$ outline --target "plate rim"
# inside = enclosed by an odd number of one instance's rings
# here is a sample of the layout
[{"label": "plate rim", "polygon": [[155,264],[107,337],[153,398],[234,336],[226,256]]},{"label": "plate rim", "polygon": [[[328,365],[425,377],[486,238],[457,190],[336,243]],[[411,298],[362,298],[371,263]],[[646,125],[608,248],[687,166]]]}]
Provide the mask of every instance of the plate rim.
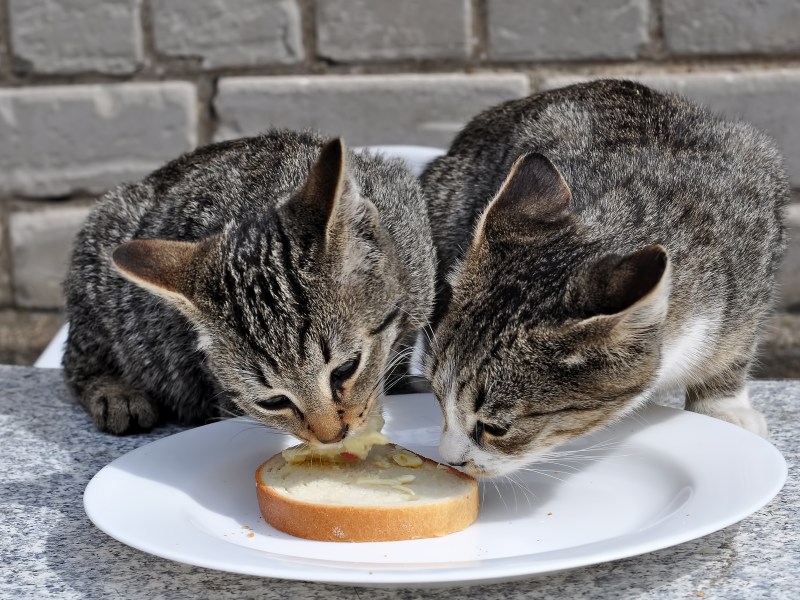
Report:
[{"label": "plate rim", "polygon": [[[114,469],[117,462],[130,460],[131,456],[165,443],[175,443],[174,438],[188,434],[198,435],[197,431],[245,419],[232,419],[182,431],[151,441],[120,456],[100,469],[87,483],[82,496],[84,511],[94,526],[110,537],[137,550],[171,561],[209,569],[253,576],[343,585],[382,587],[429,587],[462,586],[517,580],[629,558],[674,546],[704,537],[740,521],[758,511],[775,498],[785,484],[788,474],[788,466],[784,457],[771,442],[739,427],[713,418],[683,410],[652,403],[647,409],[670,411],[677,417],[708,420],[750,436],[753,443],[760,444],[773,461],[770,466],[777,471],[775,479],[752,501],[745,507],[687,530],[649,540],[645,539],[628,546],[622,545],[615,549],[590,553],[583,560],[575,558],[525,562],[537,553],[479,560],[479,568],[475,568],[474,560],[469,566],[432,567],[424,570],[386,568],[386,563],[375,563],[375,571],[370,571],[356,565],[345,569],[332,565],[314,564],[314,574],[286,571],[287,558],[283,560],[270,558],[256,569],[222,560],[207,560],[202,556],[194,556],[158,545],[143,543],[108,527],[94,512],[92,505],[95,490]],[[241,548],[264,555],[262,550]],[[637,431],[646,428],[640,423],[636,423]],[[606,539],[586,545],[604,544]],[[429,396],[424,393],[401,396]],[[308,559],[313,563],[320,559]]]}]

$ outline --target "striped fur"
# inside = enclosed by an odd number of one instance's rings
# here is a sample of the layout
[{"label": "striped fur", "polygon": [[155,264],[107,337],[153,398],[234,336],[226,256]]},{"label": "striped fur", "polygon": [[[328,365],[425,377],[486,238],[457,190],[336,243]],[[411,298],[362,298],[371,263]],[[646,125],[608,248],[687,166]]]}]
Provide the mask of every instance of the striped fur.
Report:
[{"label": "striped fur", "polygon": [[[152,427],[158,420],[171,419],[194,424],[219,414],[219,407],[232,405],[261,422],[312,442],[330,442],[359,427],[374,409],[387,362],[426,323],[433,302],[434,256],[426,214],[417,182],[400,162],[364,154],[345,153],[339,141],[326,144],[317,134],[273,131],[265,135],[211,145],[174,160],[139,183],[116,188],[99,202],[76,240],[66,288],[70,332],[64,360],[68,385],[102,430],[121,433]],[[358,360],[353,372],[342,378],[353,360]]]},{"label": "striped fur", "polygon": [[789,195],[787,177],[775,144],[747,124],[726,121],[677,96],[662,94],[632,82],[607,80],[572,86],[505,103],[478,115],[457,137],[447,155],[436,160],[422,176],[439,263],[435,340],[427,362],[428,373],[446,416],[441,455],[450,462],[463,463],[477,475],[504,473],[526,465],[556,445],[592,431],[635,409],[659,391],[673,386],[687,389],[686,407],[766,434],[763,417],[748,404],[745,385],[758,340],[773,305],[775,273],[785,248],[783,210]]}]

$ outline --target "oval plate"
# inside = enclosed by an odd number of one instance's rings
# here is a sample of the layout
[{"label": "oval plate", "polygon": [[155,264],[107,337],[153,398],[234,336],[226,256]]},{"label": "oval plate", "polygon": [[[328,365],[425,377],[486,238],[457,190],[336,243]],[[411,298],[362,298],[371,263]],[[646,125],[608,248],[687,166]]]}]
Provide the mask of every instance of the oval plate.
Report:
[{"label": "oval plate", "polygon": [[[99,471],[84,491],[84,507],[95,526],[125,544],[160,557],[207,568],[259,576],[343,584],[394,587],[428,587],[505,581],[628,557],[668,547],[712,533],[745,518],[774,498],[786,479],[787,467],[783,457],[770,443],[734,425],[689,412],[653,405],[603,431],[571,443],[558,461],[534,465],[536,470],[516,472],[512,478],[481,483],[482,508],[477,522],[464,531],[436,539],[378,543],[341,543],[308,541],[283,534],[262,521],[256,500],[254,472],[263,461],[293,442],[293,437],[271,432],[243,418],[208,425],[163,438],[124,455]],[[429,393],[385,398],[386,431],[394,442],[436,460],[441,418],[438,406]]]}]

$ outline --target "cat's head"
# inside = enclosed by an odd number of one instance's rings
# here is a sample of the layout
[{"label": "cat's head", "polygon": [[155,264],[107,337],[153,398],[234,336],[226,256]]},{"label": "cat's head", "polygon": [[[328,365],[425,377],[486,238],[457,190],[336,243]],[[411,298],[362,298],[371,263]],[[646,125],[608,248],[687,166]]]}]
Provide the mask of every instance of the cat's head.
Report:
[{"label": "cat's head", "polygon": [[167,300],[187,316],[198,331],[199,345],[207,354],[210,367],[224,389],[246,414],[269,426],[285,430],[310,443],[332,443],[359,429],[375,410],[385,368],[395,341],[409,330],[399,268],[391,239],[380,223],[375,205],[361,194],[348,173],[344,146],[339,139],[326,143],[302,187],[275,207],[228,226],[219,234],[196,243],[161,240],[136,240],[123,244],[112,253],[116,269],[127,278]]},{"label": "cat's head", "polygon": [[651,244],[625,256],[606,252],[599,241],[592,241],[570,211],[571,191],[553,164],[540,154],[527,154],[517,161],[494,199],[482,214],[464,258],[449,275],[452,299],[437,329],[426,363],[427,374],[445,417],[440,452],[446,462],[462,465],[475,476],[499,475],[524,467],[557,445],[604,426],[636,406],[656,376],[660,358],[660,341],[670,293],[670,263],[663,247]]}]

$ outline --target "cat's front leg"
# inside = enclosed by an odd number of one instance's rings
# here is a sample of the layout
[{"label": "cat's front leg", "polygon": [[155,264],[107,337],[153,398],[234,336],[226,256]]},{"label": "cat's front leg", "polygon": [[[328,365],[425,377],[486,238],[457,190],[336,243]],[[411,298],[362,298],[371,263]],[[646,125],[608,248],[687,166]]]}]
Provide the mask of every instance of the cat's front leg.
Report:
[{"label": "cat's front leg", "polygon": [[746,385],[746,367],[731,370],[720,376],[712,377],[700,384],[691,385],[687,388],[685,409],[714,417],[740,426],[765,438],[768,436],[767,423],[762,413],[752,407]]},{"label": "cat's front leg", "polygon": [[86,387],[83,400],[85,405],[97,428],[101,431],[107,431],[118,435],[140,431],[147,431],[155,425],[158,419],[158,411],[156,405],[148,396],[116,378],[108,376],[99,376]]}]

